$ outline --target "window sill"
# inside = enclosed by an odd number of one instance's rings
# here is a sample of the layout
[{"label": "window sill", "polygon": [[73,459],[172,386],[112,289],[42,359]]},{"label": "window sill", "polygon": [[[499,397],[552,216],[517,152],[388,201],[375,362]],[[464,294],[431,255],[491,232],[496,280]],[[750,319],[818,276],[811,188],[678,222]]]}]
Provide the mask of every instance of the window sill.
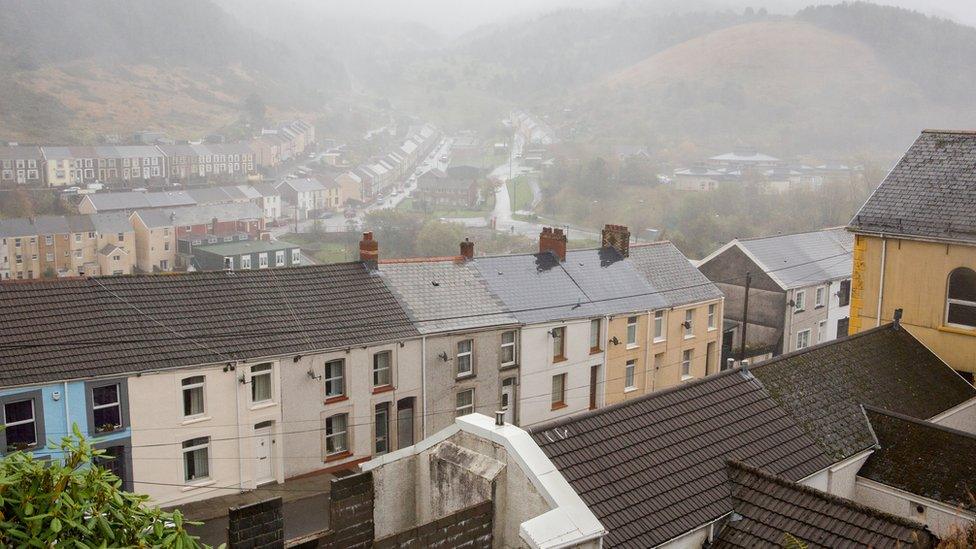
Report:
[{"label": "window sill", "polygon": [[653,341],[653,343],[657,344],[658,343],[664,343],[666,342],[666,338],[655,338]]},{"label": "window sill", "polygon": [[948,325],[942,325],[936,329],[941,332],[959,334],[959,335],[976,336],[976,328],[967,328]]},{"label": "window sill", "polygon": [[277,403],[273,401],[263,402],[254,404],[250,406],[249,410],[252,411],[260,410],[273,407],[277,405]]},{"label": "window sill", "polygon": [[214,485],[216,481],[212,479],[207,479],[201,481],[192,483],[185,486],[181,489],[182,492],[186,492]]},{"label": "window sill", "polygon": [[797,314],[805,312],[805,309],[795,309],[793,312],[793,314]]},{"label": "window sill", "polygon": [[334,462],[348,458],[352,456],[352,452],[348,451],[343,451],[335,454],[327,455],[323,461],[326,463]]},{"label": "window sill", "polygon": [[561,362],[564,362],[568,360],[567,357],[563,356],[554,356],[552,360],[553,364]]},{"label": "window sill", "polygon": [[462,381],[474,378],[476,377],[474,373],[472,372],[470,373],[460,374],[455,376],[455,380],[458,381]]},{"label": "window sill", "polygon": [[635,343],[631,344],[627,344],[626,347],[627,350],[630,350],[639,348],[639,345]]},{"label": "window sill", "polygon": [[391,385],[384,385],[386,386],[374,387],[372,390],[372,394],[380,394],[393,391],[395,390],[395,387]]},{"label": "window sill", "polygon": [[639,388],[635,386],[631,387],[625,387],[624,389],[624,394],[636,391]]},{"label": "window sill", "polygon": [[695,338],[695,335],[693,334],[691,335],[684,335],[683,338],[685,340],[687,340]]},{"label": "window sill", "polygon": [[499,368],[499,370],[505,370],[514,369],[518,368],[518,364],[516,362],[512,362],[512,363],[501,364]]},{"label": "window sill", "polygon": [[687,381],[694,379],[695,379],[694,376],[690,375],[683,375],[682,374],[681,379],[682,382]]},{"label": "window sill", "polygon": [[184,420],[181,424],[183,426],[191,425],[211,420],[213,418],[210,416],[199,416],[197,417],[191,417]]},{"label": "window sill", "polygon": [[329,397],[324,400],[324,404],[326,405],[340,402],[345,401],[349,399],[349,397],[345,395],[339,395],[337,396]]},{"label": "window sill", "polygon": [[824,305],[816,305],[814,308],[814,310],[816,310],[824,308]]},{"label": "window sill", "polygon": [[593,347],[595,348],[590,348],[590,355],[593,355],[598,354],[602,352],[602,349],[598,347]]},{"label": "window sill", "polygon": [[708,332],[712,332],[717,331],[717,327],[712,326],[707,329]]},{"label": "window sill", "polygon": [[551,405],[551,411],[554,411],[562,409],[567,407],[568,405],[565,403],[556,403]]}]

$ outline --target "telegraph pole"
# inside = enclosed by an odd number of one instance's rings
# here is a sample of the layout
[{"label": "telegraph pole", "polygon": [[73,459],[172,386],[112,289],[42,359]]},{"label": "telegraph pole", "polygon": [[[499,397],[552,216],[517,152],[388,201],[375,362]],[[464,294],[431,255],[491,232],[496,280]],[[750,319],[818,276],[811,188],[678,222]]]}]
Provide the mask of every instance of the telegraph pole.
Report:
[{"label": "telegraph pole", "polygon": [[749,292],[751,283],[751,273],[747,271],[745,279],[745,288],[742,319],[742,330],[740,348],[740,361],[745,359],[746,340],[748,311]]}]

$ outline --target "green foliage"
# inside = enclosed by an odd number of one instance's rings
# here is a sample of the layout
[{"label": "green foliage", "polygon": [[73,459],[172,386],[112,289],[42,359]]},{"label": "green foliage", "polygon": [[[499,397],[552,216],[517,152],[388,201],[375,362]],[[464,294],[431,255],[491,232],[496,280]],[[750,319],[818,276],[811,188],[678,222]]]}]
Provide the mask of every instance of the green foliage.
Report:
[{"label": "green foliage", "polygon": [[198,541],[186,531],[186,523],[179,512],[168,513],[147,505],[147,496],[123,492],[120,478],[95,463],[102,451],[93,449],[75,424],[73,436],[64,438],[59,447],[64,460],[40,461],[27,452],[13,452],[0,459],[0,546],[39,547],[157,547],[190,548],[200,547]]},{"label": "green foliage", "polygon": [[417,235],[413,253],[418,257],[453,256],[459,252],[459,244],[464,238],[463,226],[453,223],[447,223],[431,220],[425,223]]}]

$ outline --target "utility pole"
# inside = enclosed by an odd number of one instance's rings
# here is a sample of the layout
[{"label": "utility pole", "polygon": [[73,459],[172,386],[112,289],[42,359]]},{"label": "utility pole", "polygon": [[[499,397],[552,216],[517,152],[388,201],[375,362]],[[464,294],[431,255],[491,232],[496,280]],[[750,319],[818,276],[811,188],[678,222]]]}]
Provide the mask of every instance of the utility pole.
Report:
[{"label": "utility pole", "polygon": [[747,271],[745,281],[745,288],[742,321],[742,329],[740,349],[740,361],[745,359],[746,339],[747,329],[748,309],[749,293],[751,282],[751,273]]}]

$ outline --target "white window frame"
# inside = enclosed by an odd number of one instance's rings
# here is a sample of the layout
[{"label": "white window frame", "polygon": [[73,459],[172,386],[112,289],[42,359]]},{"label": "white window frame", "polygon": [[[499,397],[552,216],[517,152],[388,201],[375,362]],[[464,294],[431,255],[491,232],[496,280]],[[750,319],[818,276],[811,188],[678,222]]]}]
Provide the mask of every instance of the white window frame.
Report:
[{"label": "white window frame", "polygon": [[285,260],[286,258],[284,250],[279,250],[275,252],[275,267],[281,267],[286,265]]},{"label": "white window frame", "polygon": [[654,312],[654,343],[666,341],[666,326],[665,311],[659,310]]},{"label": "white window frame", "polygon": [[[92,416],[94,416],[95,411],[112,408],[117,408],[118,412],[119,424],[115,426],[113,430],[119,429],[123,427],[124,422],[122,389],[119,383],[95,386],[90,388],[92,401],[91,404]],[[111,403],[101,404],[95,404],[94,397],[94,391],[97,389],[103,389],[107,387],[115,387],[116,401]],[[96,432],[112,432],[108,430],[102,431],[97,431],[102,425],[92,425],[92,429]]]},{"label": "white window frame", "polygon": [[292,250],[291,257],[291,261],[293,267],[301,263],[301,250],[296,248]]},{"label": "white window frame", "polygon": [[31,406],[31,418],[12,422],[6,422],[6,409],[3,410],[4,416],[4,422],[3,426],[6,428],[8,427],[22,425],[30,423],[33,427],[34,437],[34,443],[28,446],[27,448],[36,448],[40,443],[37,422],[37,409],[35,401],[35,398],[26,398],[22,400],[11,400],[1,403],[4,407],[9,404],[15,404],[26,401],[29,401]]},{"label": "white window frame", "polygon": [[[511,348],[511,361],[506,362],[502,361],[501,366],[507,366],[514,365],[517,361],[517,349],[516,342],[517,338],[514,330],[501,333],[501,346],[500,359],[503,360],[502,357],[504,357],[506,348]],[[507,335],[511,336],[511,342],[506,342],[505,339]]]},{"label": "white window frame", "polygon": [[[392,385],[392,351],[381,351],[373,354],[372,367],[371,371],[372,377],[372,388],[378,388],[387,387]],[[387,356],[386,365],[383,367],[378,367],[377,357],[381,355]],[[378,383],[378,378],[377,373],[385,372],[386,379],[386,383]]]},{"label": "white window frame", "polygon": [[[552,339],[551,357],[555,362],[557,358],[561,361],[566,360],[566,326],[558,326],[551,329]],[[559,353],[558,355],[556,351],[556,340],[560,340]],[[557,339],[556,334],[557,330],[561,334]]]},{"label": "white window frame", "polygon": [[689,339],[694,337],[694,309],[685,309],[685,318],[684,322],[687,323],[687,327],[683,325],[683,335],[684,339]]},{"label": "white window frame", "polygon": [[601,341],[602,318],[595,318],[590,320],[590,352],[596,352],[602,350]]},{"label": "white window frame", "polygon": [[[470,388],[457,392],[455,396],[455,417],[458,417],[469,414],[474,413],[475,409],[475,388]],[[470,395],[470,402],[466,404],[461,404],[461,399],[462,395]]]},{"label": "white window frame", "polygon": [[825,305],[826,287],[822,286],[816,288],[815,293],[815,307],[822,307]]},{"label": "white window frame", "polygon": [[[211,459],[210,452],[211,440],[208,435],[203,437],[196,437],[182,442],[182,453],[184,473],[184,482],[187,484],[194,484],[209,480],[211,477]],[[207,474],[204,476],[190,478],[187,466],[187,454],[193,453],[201,450],[206,452]],[[205,442],[196,444],[191,446],[186,446],[187,443],[192,442],[199,439],[204,439]]]},{"label": "white window frame", "polygon": [[639,316],[631,316],[627,318],[626,345],[626,349],[632,349],[637,347],[637,335],[639,323]]},{"label": "white window frame", "polygon": [[[326,447],[326,456],[333,456],[349,452],[349,429],[348,414],[343,413],[330,416],[326,418],[326,427],[325,431]],[[335,422],[338,418],[342,421],[341,430],[337,429]],[[333,448],[331,452],[329,450],[330,442],[339,439],[341,444],[332,443]]]},{"label": "white window frame", "polygon": [[949,315],[951,306],[954,305],[961,307],[976,307],[976,301],[971,301],[963,299],[949,297],[951,279],[954,272],[960,269],[964,269],[967,267],[956,267],[950,271],[946,279],[946,303],[944,317],[944,322],[946,326],[968,330],[973,330],[976,326],[950,322]]},{"label": "white window frame", "polygon": [[[566,406],[566,387],[567,373],[563,373],[552,376],[551,407],[555,409],[557,406],[561,408]],[[559,400],[556,400],[557,394],[555,390],[555,383],[558,378],[561,384],[559,394]]]},{"label": "white window frame", "polygon": [[251,256],[247,254],[240,256],[240,269],[245,270],[251,269]]},{"label": "white window frame", "polygon": [[818,326],[817,343],[822,343],[825,339],[827,321],[826,320],[822,320],[818,322]]},{"label": "white window frame", "polygon": [[686,380],[692,378],[693,350],[691,349],[682,350],[681,373],[681,379]]},{"label": "white window frame", "polygon": [[259,263],[259,269],[269,268],[268,267],[268,254],[266,253],[261,253],[258,255]]},{"label": "white window frame", "polygon": [[[811,329],[806,329],[797,332],[795,340],[795,350],[799,350],[810,346]],[[801,346],[801,339],[803,339],[805,344]]]},{"label": "white window frame", "polygon": [[[274,402],[274,367],[273,363],[267,362],[266,363],[256,364],[249,367],[250,382],[251,386],[250,397],[252,405],[259,405]],[[255,400],[255,393],[257,385],[256,379],[260,377],[262,378],[266,377],[268,386],[268,399]]]},{"label": "white window frame", "polygon": [[636,382],[636,359],[631,359],[626,361],[625,370],[625,386],[624,391],[627,392],[632,391],[637,389]]},{"label": "white window frame", "polygon": [[717,326],[715,320],[716,320],[717,304],[712,303],[708,305],[707,314],[707,327],[709,331],[715,330]]},{"label": "white window frame", "polygon": [[801,312],[805,310],[805,290],[797,290],[794,295],[794,313]]},{"label": "white window frame", "polygon": [[[473,365],[473,339],[465,339],[457,342],[456,347],[456,377],[458,378],[474,376]],[[466,344],[466,350],[462,350],[462,346]],[[462,368],[462,364],[467,365]]]},{"label": "white window frame", "polygon": [[[346,392],[344,375],[345,371],[345,360],[340,358],[332,360],[326,361],[324,365],[324,386],[327,399],[345,396]],[[339,392],[335,393],[330,393],[329,387],[330,383],[339,385]],[[334,373],[330,374],[330,365],[338,365],[338,374]]]},{"label": "white window frame", "polygon": [[[206,379],[204,375],[190,376],[181,379],[181,393],[183,408],[183,416],[185,419],[198,418],[206,415]],[[186,407],[187,392],[199,389],[202,395],[202,409],[196,413],[186,414]],[[200,381],[193,381],[188,384],[187,381],[195,380],[196,378],[200,378]]]}]

